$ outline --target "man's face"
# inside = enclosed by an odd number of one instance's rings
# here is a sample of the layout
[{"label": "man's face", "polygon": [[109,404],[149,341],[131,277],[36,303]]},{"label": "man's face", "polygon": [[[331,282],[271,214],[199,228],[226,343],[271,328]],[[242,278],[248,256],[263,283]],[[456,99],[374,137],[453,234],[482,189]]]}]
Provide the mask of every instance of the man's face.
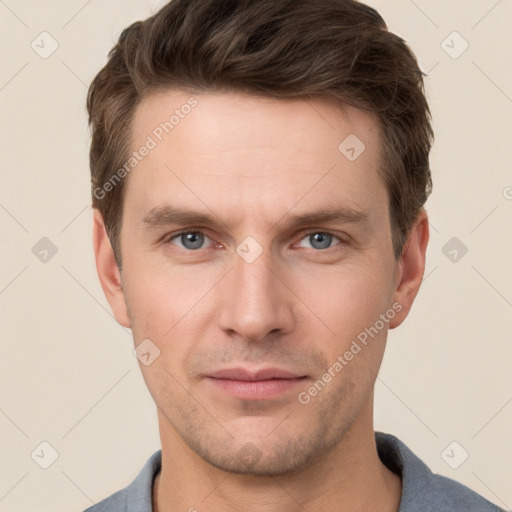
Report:
[{"label": "man's face", "polygon": [[[382,359],[388,328],[396,325],[397,319],[378,322],[396,300],[395,290],[399,266],[393,256],[387,191],[377,172],[380,159],[376,120],[364,111],[347,106],[344,113],[325,101],[272,101],[231,93],[195,94],[198,104],[158,142],[154,130],[190,99],[187,93],[170,91],[145,97],[134,116],[132,151],[147,143],[148,134],[158,143],[128,176],[121,233],[123,291],[128,311],[115,313],[118,319],[126,315],[137,345],[148,338],[161,352],[149,366],[140,365],[146,382],[158,408],[161,435],[181,440],[206,461],[227,471],[266,474],[293,473],[331,451],[354,425],[370,425],[374,383]],[[265,382],[237,382],[249,377],[237,374],[221,375],[217,371],[243,369],[256,379],[259,370],[277,369],[297,376],[293,379],[272,379],[273,375],[259,374]],[[302,215],[339,209],[345,213],[336,220],[311,220],[305,224],[291,222]],[[173,218],[170,209],[210,215],[215,223]],[[331,379],[311,392],[311,388],[331,367]],[[339,371],[339,357],[346,361]],[[352,348],[353,357],[343,357]]]}]

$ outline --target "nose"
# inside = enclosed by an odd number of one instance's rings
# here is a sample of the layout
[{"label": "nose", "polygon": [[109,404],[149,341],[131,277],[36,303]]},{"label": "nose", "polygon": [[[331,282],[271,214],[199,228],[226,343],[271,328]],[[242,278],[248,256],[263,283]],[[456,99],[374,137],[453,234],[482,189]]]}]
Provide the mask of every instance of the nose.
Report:
[{"label": "nose", "polygon": [[273,260],[267,249],[263,251],[254,261],[246,259],[235,252],[233,256],[233,265],[232,269],[221,283],[219,294],[221,298],[219,321],[220,327],[232,337],[235,333],[250,342],[263,342],[271,336],[274,338],[292,331],[295,321],[295,303],[294,296],[288,286],[284,267]]}]

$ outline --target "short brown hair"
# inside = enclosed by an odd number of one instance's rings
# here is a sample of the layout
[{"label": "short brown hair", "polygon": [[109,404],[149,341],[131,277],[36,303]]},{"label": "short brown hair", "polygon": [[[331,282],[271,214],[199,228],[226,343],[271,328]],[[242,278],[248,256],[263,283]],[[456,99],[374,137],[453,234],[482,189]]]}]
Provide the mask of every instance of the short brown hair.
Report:
[{"label": "short brown hair", "polygon": [[93,207],[101,211],[118,264],[121,268],[120,237],[124,183],[123,179],[107,193],[98,193],[125,161],[129,152],[131,123],[136,106],[148,92],[170,88],[193,92],[231,90],[278,99],[293,98],[327,98],[376,113],[381,137],[381,174],[388,190],[394,255],[399,259],[407,234],[432,190],[429,155],[434,136],[430,123],[431,116],[425,95],[422,72],[413,53],[402,38],[388,31],[385,22],[375,9],[353,0],[172,0],[147,20],[135,22],[125,29],[109,54],[107,63],[95,77],[89,89],[87,103],[92,136],[90,155]]}]

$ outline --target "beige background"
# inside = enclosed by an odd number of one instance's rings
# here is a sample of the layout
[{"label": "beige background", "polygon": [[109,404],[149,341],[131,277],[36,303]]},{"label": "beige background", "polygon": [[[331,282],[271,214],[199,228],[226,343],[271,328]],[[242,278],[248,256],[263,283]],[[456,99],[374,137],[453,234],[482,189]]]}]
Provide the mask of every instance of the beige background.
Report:
[{"label": "beige background", "polygon": [[[130,483],[159,444],[155,408],[139,371],[130,333],[115,322],[98,283],[92,253],[85,97],[88,86],[123,27],[150,14],[158,4],[147,0],[62,0],[38,1],[0,0],[0,33],[3,63],[0,69],[1,155],[0,223],[2,235],[0,277],[1,337],[0,378],[0,511],[80,511]],[[512,274],[510,270],[512,247],[512,168],[510,154],[512,129],[511,2],[507,0],[440,1],[376,0],[370,3],[379,9],[391,29],[407,40],[429,77],[426,81],[437,139],[431,158],[435,190],[427,205],[432,229],[424,283],[409,319],[392,333],[376,390],[375,429],[396,434],[435,471],[460,481],[505,508],[512,508],[512,387],[511,362]],[[43,263],[31,250],[42,237],[50,238],[58,252]],[[458,469],[452,469],[440,454],[453,440],[460,444],[450,453],[455,461],[467,450],[469,457]],[[469,249],[453,263],[442,249],[453,236]],[[44,470],[30,457],[33,452],[49,457],[50,449],[39,444],[46,440],[58,453],[58,459]],[[45,60],[31,48],[32,40],[50,50],[52,40],[39,35],[46,30],[58,43],[58,49]],[[447,40],[449,56],[441,43],[455,30],[470,44],[458,58],[452,58],[464,42],[451,35]]]}]

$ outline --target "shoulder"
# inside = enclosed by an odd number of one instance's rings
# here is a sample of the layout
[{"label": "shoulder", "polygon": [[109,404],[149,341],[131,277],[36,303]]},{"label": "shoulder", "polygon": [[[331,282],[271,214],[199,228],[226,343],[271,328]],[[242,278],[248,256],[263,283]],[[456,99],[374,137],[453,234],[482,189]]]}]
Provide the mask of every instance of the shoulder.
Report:
[{"label": "shoulder", "polygon": [[152,512],[152,489],[154,479],[161,469],[161,457],[162,453],[159,449],[149,458],[134,480],[125,488],[116,492],[103,500],[88,508],[83,512]]},{"label": "shoulder", "polygon": [[490,502],[466,486],[449,478],[434,474],[430,484],[421,495],[421,501],[417,504],[426,503],[430,496],[431,503],[434,495],[438,510],[473,512],[504,512],[504,509],[499,508],[498,506]]},{"label": "shoulder", "polygon": [[420,509],[424,512],[503,512],[505,511],[487,500],[466,486],[449,478],[433,473],[424,462],[407,447],[404,443],[394,436],[375,431],[375,437],[379,456],[383,463],[392,471],[400,475],[402,479],[402,494],[399,512],[415,512]]},{"label": "shoulder", "polygon": [[115,493],[92,506],[86,509],[84,512],[127,512],[127,488],[115,492]]},{"label": "shoulder", "polygon": [[[409,495],[407,499],[403,504],[404,508],[404,512],[419,508],[425,511],[462,512],[506,512],[466,486],[452,479],[436,474],[432,473],[430,479],[424,488],[417,489],[418,493],[416,496]],[[399,512],[402,512],[402,504]]]}]

